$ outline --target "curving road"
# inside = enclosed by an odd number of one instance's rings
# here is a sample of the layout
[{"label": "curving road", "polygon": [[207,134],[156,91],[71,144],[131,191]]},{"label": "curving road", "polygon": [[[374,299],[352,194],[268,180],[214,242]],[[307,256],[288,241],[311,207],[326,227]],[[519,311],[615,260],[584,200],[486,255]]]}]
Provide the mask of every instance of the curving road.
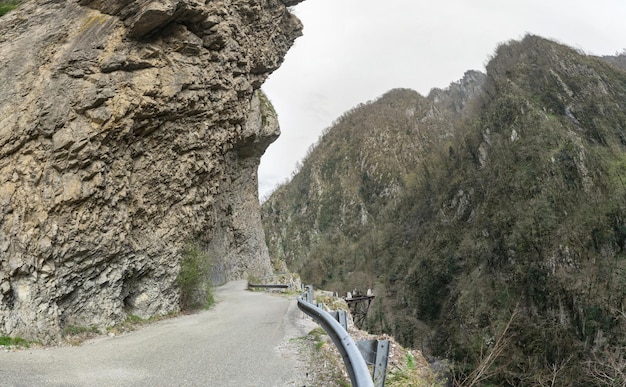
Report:
[{"label": "curving road", "polygon": [[245,291],[246,281],[230,282],[216,289],[217,305],[209,311],[165,320],[125,335],[89,341],[78,347],[60,347],[9,352],[0,352],[0,386],[247,386],[303,386],[306,380],[305,359],[301,359],[288,339],[306,335],[315,325],[311,320],[302,318],[302,313],[298,310],[295,299]]}]

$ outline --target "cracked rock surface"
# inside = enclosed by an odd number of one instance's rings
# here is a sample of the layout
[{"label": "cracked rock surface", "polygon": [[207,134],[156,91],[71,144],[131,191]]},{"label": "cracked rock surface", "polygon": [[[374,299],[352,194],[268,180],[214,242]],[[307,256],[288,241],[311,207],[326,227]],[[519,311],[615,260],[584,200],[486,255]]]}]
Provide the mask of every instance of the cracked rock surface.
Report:
[{"label": "cracked rock surface", "polygon": [[175,282],[184,245],[195,240],[215,261],[214,278],[218,282],[272,272],[260,222],[257,193],[257,167],[261,155],[279,133],[276,115],[258,91],[267,76],[279,66],[293,41],[301,34],[302,24],[285,8],[293,3],[278,0],[148,1],[107,0],[31,0],[0,19],[0,242],[0,334],[54,342],[65,326],[110,326],[132,314],[143,318],[178,310],[179,292]]}]

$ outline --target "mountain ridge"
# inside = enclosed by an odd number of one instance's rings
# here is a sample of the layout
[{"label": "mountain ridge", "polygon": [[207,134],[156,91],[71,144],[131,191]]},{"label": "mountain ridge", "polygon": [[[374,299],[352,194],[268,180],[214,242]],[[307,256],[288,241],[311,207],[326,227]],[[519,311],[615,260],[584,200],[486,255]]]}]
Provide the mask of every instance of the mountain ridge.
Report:
[{"label": "mountain ridge", "polygon": [[[619,313],[626,275],[624,252],[626,205],[624,201],[624,154],[626,127],[626,73],[608,60],[592,57],[555,42],[532,35],[500,45],[487,65],[482,89],[464,102],[459,96],[444,103],[447,108],[434,109],[439,91],[430,92],[431,99],[414,97],[420,118],[406,121],[406,107],[384,114],[376,102],[366,105],[370,111],[351,111],[322,137],[291,182],[277,191],[263,206],[263,221],[272,258],[286,258],[288,266],[300,270],[304,280],[336,291],[374,286],[382,301],[373,306],[367,328],[393,334],[400,342],[456,361],[458,376],[463,376],[463,366],[476,367],[504,331],[508,336],[507,358],[498,358],[492,365],[491,383],[515,385],[543,383],[549,379],[551,366],[559,367],[563,384],[596,384],[599,369],[610,372],[609,352],[623,347],[626,326]],[[344,133],[361,133],[365,138],[387,150],[366,161],[378,171],[389,165],[389,175],[358,174],[363,169],[350,146],[330,141]],[[327,179],[310,179],[310,171],[321,170],[326,160],[345,157],[344,168],[332,170]],[[324,201],[316,201],[312,192],[331,192]],[[357,215],[362,202],[371,206],[360,219]],[[347,174],[359,188],[340,184]],[[395,140],[382,141],[385,131],[398,136]],[[318,227],[322,214],[326,214],[325,228]],[[383,96],[377,103],[394,105]],[[438,124],[428,112],[438,112]],[[351,120],[359,125],[344,129]],[[336,215],[351,211],[349,218]]]}]

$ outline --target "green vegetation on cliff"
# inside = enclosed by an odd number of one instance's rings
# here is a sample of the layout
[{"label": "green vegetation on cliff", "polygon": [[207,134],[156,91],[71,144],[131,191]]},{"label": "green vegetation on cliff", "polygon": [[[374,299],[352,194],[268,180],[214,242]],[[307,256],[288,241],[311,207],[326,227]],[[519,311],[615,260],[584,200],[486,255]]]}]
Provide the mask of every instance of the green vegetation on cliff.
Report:
[{"label": "green vegetation on cliff", "polygon": [[208,309],[214,302],[211,279],[211,271],[212,259],[197,242],[192,243],[188,243],[182,254],[180,271],[177,278],[177,283],[180,288],[180,306],[182,310]]},{"label": "green vegetation on cliff", "polygon": [[482,380],[498,385],[547,385],[554,379],[557,385],[606,385],[611,377],[623,384],[626,337],[626,73],[610,60],[595,58],[533,35],[501,46],[487,66],[487,77],[479,94],[467,78],[445,91],[433,91],[427,99],[406,90],[391,92],[342,116],[310,152],[291,182],[278,189],[264,205],[264,223],[271,255],[285,259],[290,268],[301,272],[304,281],[338,291],[374,286],[379,296],[369,315],[368,329],[392,333],[400,342],[455,361],[457,381],[483,365]]},{"label": "green vegetation on cliff", "polygon": [[20,1],[14,0],[10,0],[6,1],[0,1],[0,17],[4,15],[14,9],[19,5]]}]

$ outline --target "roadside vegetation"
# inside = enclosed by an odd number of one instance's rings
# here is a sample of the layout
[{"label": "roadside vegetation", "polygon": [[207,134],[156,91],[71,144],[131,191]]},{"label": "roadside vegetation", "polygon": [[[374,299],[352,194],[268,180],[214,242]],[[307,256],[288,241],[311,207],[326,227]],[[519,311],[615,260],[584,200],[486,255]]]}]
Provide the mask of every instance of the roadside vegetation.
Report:
[{"label": "roadside vegetation", "polygon": [[214,300],[211,281],[211,271],[212,259],[202,248],[198,243],[188,243],[182,254],[180,271],[177,279],[177,283],[180,288],[180,302],[181,310],[185,311],[189,311],[201,309],[207,309],[214,304]]},{"label": "roadside vegetation", "polygon": [[79,346],[85,341],[102,335],[102,331],[96,326],[88,326],[68,325],[62,330],[61,336],[64,342],[72,346]]},{"label": "roadside vegetation", "polygon": [[7,349],[11,349],[30,348],[30,346],[34,344],[38,344],[38,343],[27,340],[20,337],[0,336],[0,347]]},{"label": "roadside vegetation", "polygon": [[17,7],[20,3],[22,1],[16,0],[0,0],[0,17],[11,11]]},{"label": "roadside vegetation", "polygon": [[446,378],[437,374],[428,368],[428,365],[424,366],[418,366],[417,362],[414,355],[410,351],[406,351],[404,360],[399,362],[400,366],[396,366],[395,369],[389,370],[385,385],[387,387],[446,387]]}]

